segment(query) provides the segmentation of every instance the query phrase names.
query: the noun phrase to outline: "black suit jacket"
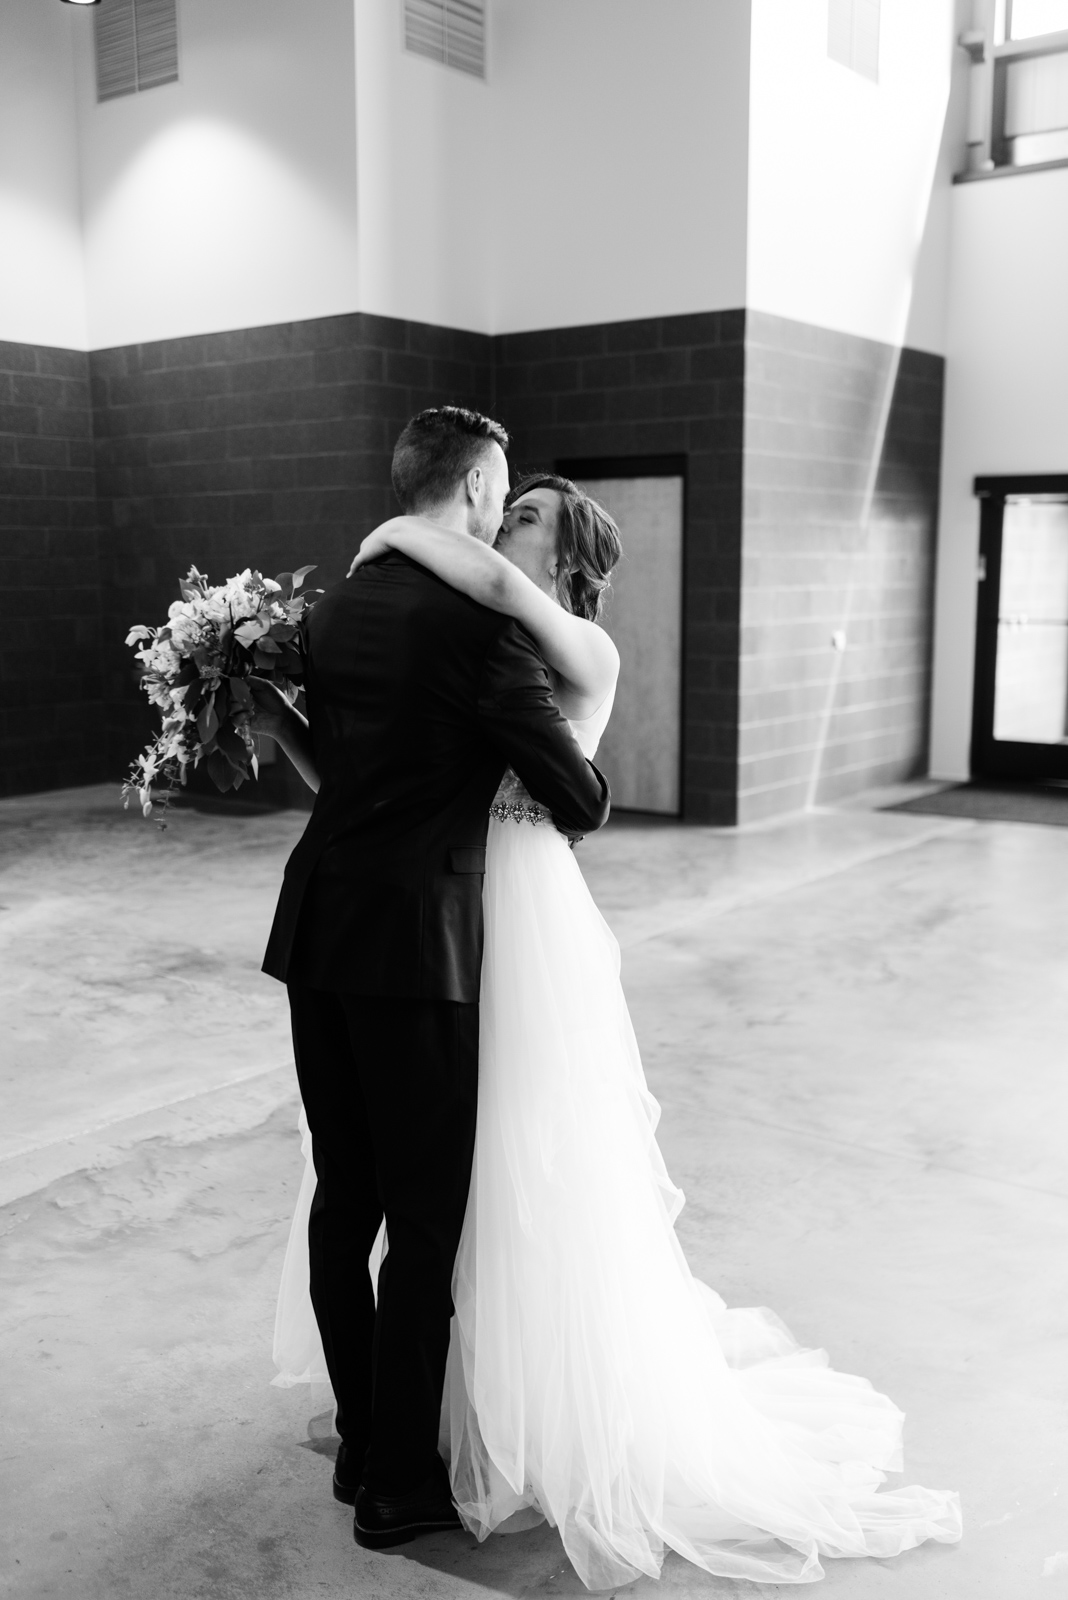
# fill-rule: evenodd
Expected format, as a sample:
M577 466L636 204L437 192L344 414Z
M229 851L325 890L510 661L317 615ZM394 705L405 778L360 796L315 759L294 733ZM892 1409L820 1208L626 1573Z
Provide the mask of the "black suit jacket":
M287 865L263 969L276 978L340 992L474 1002L479 995L482 942L482 889L489 806L508 764L563 831L577 835L599 828L609 815L609 786L583 754L553 700L546 668L530 638L515 622L481 607L405 557L393 552L331 589L310 611L305 634L307 710L321 784L309 822Z

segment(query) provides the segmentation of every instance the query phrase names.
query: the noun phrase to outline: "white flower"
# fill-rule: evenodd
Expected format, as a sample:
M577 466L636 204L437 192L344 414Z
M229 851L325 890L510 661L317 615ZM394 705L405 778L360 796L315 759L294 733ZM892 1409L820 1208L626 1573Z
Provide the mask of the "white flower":
M255 615L235 629L235 636L243 645L252 646L269 631L272 620L261 613Z
M152 630L143 625L137 625L131 629L126 638L125 642L128 647L139 641L152 638Z
M156 641L145 657L147 666L162 677L171 678L177 675L182 666L182 657L169 641L160 639Z
M146 690L149 701L165 713L169 713L172 708L172 700L169 688L164 684L153 682L147 685Z
M174 647L183 655L188 655L201 639L202 630L197 618L177 617L170 622L170 640Z
M255 616L259 610L263 597L256 587L249 582L250 576L247 570L240 578L231 580L225 587L224 593L228 612L237 621Z

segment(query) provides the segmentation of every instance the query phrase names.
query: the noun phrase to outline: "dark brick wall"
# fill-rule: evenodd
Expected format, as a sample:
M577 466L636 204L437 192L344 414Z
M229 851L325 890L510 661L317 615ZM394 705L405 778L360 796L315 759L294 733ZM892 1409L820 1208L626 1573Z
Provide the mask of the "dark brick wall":
M687 461L684 591L683 812L688 821L732 824L736 805L744 312L729 311L501 336L494 340L494 410L513 435L512 472L580 459L683 455Z
M153 726L122 641L132 622L161 620L190 562L219 579L249 564L268 572L314 561L316 584L340 578L364 531L393 511L388 469L394 436L413 410L450 399L494 410L513 433L512 472L578 460L671 456L686 459L683 807L687 819L721 824L768 815L921 770L925 752L943 361L750 312L733 311L490 337L358 314L82 354L0 344L0 515L3 519L2 793L120 777ZM299 785L281 762L262 786L296 796ZM836 629L848 635L843 655L830 649Z
M0 794L7 795L97 781L108 771L104 745L104 698L101 667L101 596L88 365L84 352L0 342Z
M747 316L742 617L739 711L739 819L752 821L925 771L944 362L941 358L752 312ZM831 646L835 631L847 635L844 653Z
M312 562L318 567L308 584L325 586L342 577L365 531L396 511L388 474L394 438L410 414L424 406L451 400L486 408L491 399L490 340L483 336L360 314L98 351L89 356L96 431L98 493L105 554L104 620L111 769L121 774L152 726L122 641L132 621L159 622L191 562L218 581L250 564L268 574Z

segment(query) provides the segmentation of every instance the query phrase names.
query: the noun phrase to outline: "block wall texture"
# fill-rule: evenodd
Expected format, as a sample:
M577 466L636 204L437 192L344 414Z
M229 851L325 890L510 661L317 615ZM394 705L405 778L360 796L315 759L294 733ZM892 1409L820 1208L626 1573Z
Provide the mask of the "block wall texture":
M342 577L365 532L397 510L389 484L394 437L414 410L448 401L486 408L491 400L490 341L485 336L356 314L93 352L89 359L96 430L97 485L104 554L103 616L111 765L121 774L153 726L122 641L132 621L159 622L191 563L217 581L251 564L267 574L314 562L308 585L325 587ZM266 779L280 779L289 766L283 762Z
M934 575L944 364L943 359L752 312L747 315L739 724L738 815L743 822L803 808L878 784L907 779L926 770ZM844 651L833 648L833 635L844 635Z
M580 460L682 455L686 458L686 519L684 552L683 815L689 821L724 824L735 822L741 547L741 459L744 382L744 312L730 311L500 336L494 342L494 410L513 436L512 473Z
M0 342L0 796L99 781L107 772L102 654L102 610L88 359L83 352Z
M734 311L489 337L360 314L85 353L0 344L0 594L5 623L0 655L0 793L15 793L120 777L154 726L122 640L133 621L160 621L190 563L218 578L251 564L267 572L315 562L314 585L339 579L365 530L395 510L388 478L392 441L408 416L425 405L454 401L493 411L513 433L512 473L578 461L682 456L686 472L683 807L687 820L719 824L773 815L922 770L925 752L943 362L752 312ZM293 802L304 792L283 761L265 773L260 792ZM845 652L831 650L832 633L846 634Z

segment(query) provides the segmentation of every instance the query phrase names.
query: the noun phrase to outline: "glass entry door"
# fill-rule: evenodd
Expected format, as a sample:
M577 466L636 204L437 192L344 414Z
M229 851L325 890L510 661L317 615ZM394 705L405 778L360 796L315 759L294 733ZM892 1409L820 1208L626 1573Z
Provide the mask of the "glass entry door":
M1003 491L989 490L984 494L976 654L976 684L972 763L974 775L1040 780L1068 778L1068 479L1062 493L1051 492L1052 480L1037 480L1043 487L1037 492L1020 492L1025 480L1001 480ZM978 480L984 484L997 484L999 480Z

